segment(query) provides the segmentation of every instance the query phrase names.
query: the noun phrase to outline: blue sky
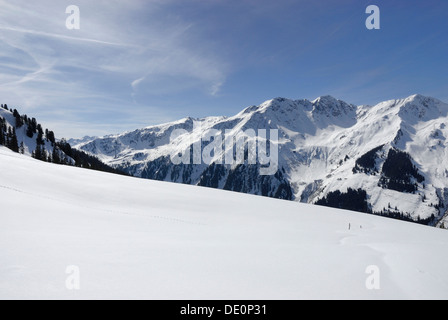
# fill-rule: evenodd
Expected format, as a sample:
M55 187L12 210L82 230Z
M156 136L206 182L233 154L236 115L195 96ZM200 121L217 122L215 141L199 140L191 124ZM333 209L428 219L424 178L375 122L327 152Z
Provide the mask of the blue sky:
M40 0L33 2L26 0L0 0L0 100L38 119L60 137L76 137L116 133L179 119L186 116L233 115L248 106L276 97L313 99L329 94L353 104L374 104L384 100L400 98L419 93L448 101L448 1L379 0L375 1L351 0L281 0L277 1L255 0L104 0ZM376 4L381 9L381 30L366 30L366 6ZM68 30L65 23L68 16L65 11L70 4L80 7L81 30Z

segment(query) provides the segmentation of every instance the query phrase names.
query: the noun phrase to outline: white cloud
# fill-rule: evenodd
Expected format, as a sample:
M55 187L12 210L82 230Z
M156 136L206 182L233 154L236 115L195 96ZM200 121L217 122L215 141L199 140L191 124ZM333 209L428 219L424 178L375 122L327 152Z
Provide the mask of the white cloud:
M93 39L77 37L70 36L45 32L34 30L29 30L10 27L6 27L0 26L0 30L16 32L24 33L32 35L36 35L41 36L65 40L73 41L88 42L104 45L119 46L127 46L131 47L131 45L124 44L120 43L116 43L104 41Z
M131 86L135 89L137 88L140 83L144 81L146 77L141 77L141 78L134 80L131 84Z
M81 14L81 30L67 30L65 26L66 15L65 10L72 1L41 0L37 2L21 0L0 0L0 43L11 49L4 55L0 54L0 94L5 103L18 106L25 113L35 109L56 110L63 105L67 114L75 114L87 121L86 117L79 114L94 107L99 112L113 112L127 104L133 106L132 116L152 108L156 110L157 106L149 107L141 98L137 104L134 98L140 94L145 100L149 94L161 93L168 94L182 90L198 90L215 96L226 79L228 66L216 51L208 44L203 43L193 32L191 22L184 21L167 7L170 1L143 1L139 0L121 1L92 1L80 0L76 2ZM20 57L17 62L10 61L13 56Z

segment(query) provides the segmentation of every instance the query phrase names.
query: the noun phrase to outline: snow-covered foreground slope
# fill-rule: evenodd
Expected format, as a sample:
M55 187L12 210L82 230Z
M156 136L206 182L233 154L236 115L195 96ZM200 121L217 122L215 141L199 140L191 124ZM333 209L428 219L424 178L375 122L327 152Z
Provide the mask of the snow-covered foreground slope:
M125 177L45 163L0 148L0 298L60 298L64 299L93 298L206 299L390 298L448 298L448 231L378 217L303 204L192 186ZM80 290L71 291L66 288L67 266L78 266L80 273ZM366 267L376 265L380 272L380 290L366 289Z

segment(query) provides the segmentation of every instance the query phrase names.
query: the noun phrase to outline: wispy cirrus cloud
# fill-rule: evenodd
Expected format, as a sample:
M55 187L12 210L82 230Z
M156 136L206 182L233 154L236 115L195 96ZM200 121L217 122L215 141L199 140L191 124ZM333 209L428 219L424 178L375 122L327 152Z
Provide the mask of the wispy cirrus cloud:
M226 77L226 65L212 49L201 47L199 43L191 41L194 36L190 34L190 23L170 12L166 7L168 1L146 1L132 0L124 2L114 1L77 1L81 15L81 30L68 30L65 26L66 15L65 10L73 1L58 1L44 0L37 3L21 0L0 0L0 42L4 44L5 54L0 56L0 93L3 100L21 107L26 112L35 112L39 114L50 114L56 109L64 108L74 121L89 122L87 110L94 108L98 114L116 112L118 108L133 108L134 113L147 114L150 109L155 114L161 113L156 104L148 103L150 96L193 89L216 94ZM136 126L134 115L130 115L120 120ZM15 62L10 59L20 54L20 60ZM49 126L57 121L48 117ZM90 134L98 134L90 128ZM169 24L165 19L173 19ZM156 115L151 122L158 120Z
M74 41L87 42L94 43L103 45L116 46L124 46L131 47L134 45L130 45L121 43L116 43L98 40L94 39L78 37L64 35L60 34L56 34L45 32L34 30L29 30L10 27L8 27L0 26L0 30L18 32L27 34L40 36L54 38L63 40Z
M236 113L246 106L279 96L294 98L314 98L321 95L332 94L349 102L369 104L418 92L444 99L446 95L444 75L448 72L446 58L448 43L444 32L448 27L444 14L448 9L447 2L433 0L430 4L408 0L380 2L382 30L368 31L365 26L367 0L314 1L306 0L212 0L100 0L96 1L78 0L0 0L0 96L3 101L37 117L51 128L62 128L59 134L68 137L115 132L177 119L187 116L228 115ZM66 29L66 8L74 3L81 9L81 30Z

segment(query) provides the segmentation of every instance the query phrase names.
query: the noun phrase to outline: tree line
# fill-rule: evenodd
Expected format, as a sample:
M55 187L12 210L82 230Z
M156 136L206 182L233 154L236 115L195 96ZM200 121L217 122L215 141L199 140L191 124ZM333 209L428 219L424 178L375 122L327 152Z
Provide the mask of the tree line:
M0 117L0 145L5 146L14 152L24 154L25 150L24 141L18 142L17 130L26 125L25 135L32 140L35 136L36 148L31 153L32 157L38 160L57 164L74 166L112 173L126 175L126 174L103 163L99 159L84 152L71 148L70 144L64 139L57 141L53 131L46 129L44 130L41 124L39 124L35 118L31 118L26 115L22 115L15 109L9 109L6 104L1 104L1 108L11 112L14 118L14 123L9 126L5 118Z
M0 117L0 145L1 145L5 146L13 151L18 153L20 151L17 137L15 128L7 126L6 120ZM21 145L23 150L23 142Z

